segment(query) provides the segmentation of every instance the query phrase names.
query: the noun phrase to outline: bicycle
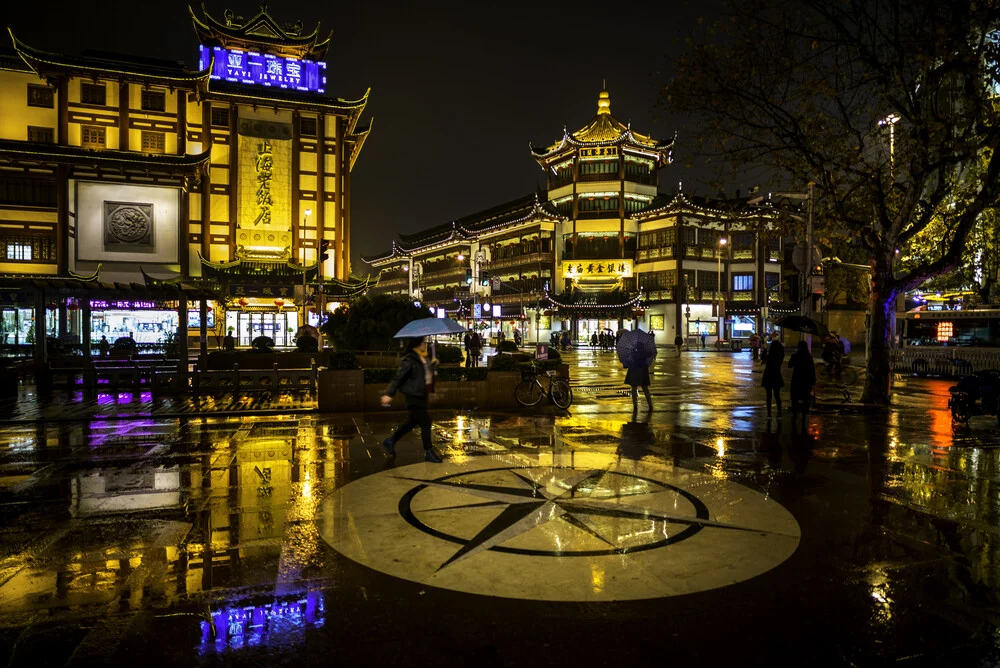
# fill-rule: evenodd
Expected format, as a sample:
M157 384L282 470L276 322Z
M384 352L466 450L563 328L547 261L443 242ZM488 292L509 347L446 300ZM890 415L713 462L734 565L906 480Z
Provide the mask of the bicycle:
M557 376L555 371L545 371L544 374L539 374L536 363L532 363L531 369L522 372L522 381L515 389L515 399L522 405L528 407L537 405L545 396L556 406L561 409L567 409L573 402L572 390L566 380ZM539 379L541 377L548 378L548 390L545 389Z

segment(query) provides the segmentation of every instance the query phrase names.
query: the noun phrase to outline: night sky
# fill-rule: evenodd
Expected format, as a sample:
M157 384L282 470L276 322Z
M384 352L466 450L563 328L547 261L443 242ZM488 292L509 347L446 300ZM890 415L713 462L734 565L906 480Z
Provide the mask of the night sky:
M642 3L602 3L593 8L575 3L471 3L456 6L409 2L393 9L389 3L303 1L270 4L270 14L281 24L301 19L308 30L319 20L322 32L334 30L328 57L327 94L350 99L359 98L370 85L372 90L361 125L374 118L375 126L354 168L352 222L354 273L369 271L359 256L385 250L397 233L408 233L449 221L527 194L544 185L544 175L529 154L529 143L543 147L561 138L564 125L574 132L595 116L598 93L606 79L614 116L643 133L666 139L679 132L674 164L661 172L661 190L673 192L681 180L685 191L709 194L702 170L689 168L693 162L685 119L668 118L656 110L660 74L684 36L719 0ZM118 0L84 3L75 1L5 3L3 21L25 42L43 50L71 53L93 49L184 61L193 70L197 65L197 44L184 1L137 3ZM248 19L257 13L258 3L209 0L208 11L221 19L226 7Z

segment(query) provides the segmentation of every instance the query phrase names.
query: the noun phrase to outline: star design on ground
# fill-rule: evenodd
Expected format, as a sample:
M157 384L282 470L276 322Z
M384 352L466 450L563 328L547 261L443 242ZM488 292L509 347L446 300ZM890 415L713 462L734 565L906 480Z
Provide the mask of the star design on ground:
M505 506L498 515L437 569L439 571L477 555L551 521L561 519L608 545L609 549L623 553L629 551L600 533L588 520L595 517L641 520L660 520L667 523L705 528L709 527L727 530L768 534L775 533L751 527L734 525L684 514L668 512L620 501L625 498L675 492L674 488L663 484L662 488L637 491L615 492L608 496L593 497L593 488L608 474L630 475L610 469L590 469L584 470L552 468L550 480L534 480L513 468L508 470L520 484L516 486L393 476L429 487L461 492L485 500L477 503L422 509L421 512L461 510L491 506Z

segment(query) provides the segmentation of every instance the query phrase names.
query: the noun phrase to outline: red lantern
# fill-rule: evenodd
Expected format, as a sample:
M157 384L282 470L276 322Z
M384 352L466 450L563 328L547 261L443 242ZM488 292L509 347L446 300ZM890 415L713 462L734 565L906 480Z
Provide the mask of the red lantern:
M284 300L280 299L276 299L275 301L274 299L274 303L279 309L283 307L284 304Z
M249 303L247 299L243 298L238 299L238 304L242 307L246 307Z

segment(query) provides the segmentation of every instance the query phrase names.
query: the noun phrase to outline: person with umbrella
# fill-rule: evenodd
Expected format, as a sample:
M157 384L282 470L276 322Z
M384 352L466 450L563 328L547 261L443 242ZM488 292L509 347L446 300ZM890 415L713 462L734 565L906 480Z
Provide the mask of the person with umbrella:
M782 416L782 403L780 391L784 384L782 376L782 368L784 356L784 348L775 331L770 334L771 342L767 352L761 385L766 389L767 418L771 419L772 397L776 405L778 417Z
M803 423L805 424L810 404L813 387L816 383L816 378L814 361L805 340L799 340L796 351L791 355L789 365L792 370L790 390L790 399L793 416L801 410Z
M395 457L395 444L415 427L420 426L422 442L425 452L425 462L442 463L440 455L433 449L431 439L431 419L428 412L428 393L433 383L434 369L439 361L429 355L426 337L413 337L408 340L406 353L401 361L399 370L381 398L382 407L388 407L397 391L402 391L407 405L408 419L394 431L392 435L383 441L381 445L389 457Z
M616 345L616 349L621 362L627 370L625 384L630 386L634 415L638 410L638 387L642 387L650 412L653 408L649 387L650 383L649 368L657 354L653 332L647 333L637 329L629 331L620 331L621 335Z

